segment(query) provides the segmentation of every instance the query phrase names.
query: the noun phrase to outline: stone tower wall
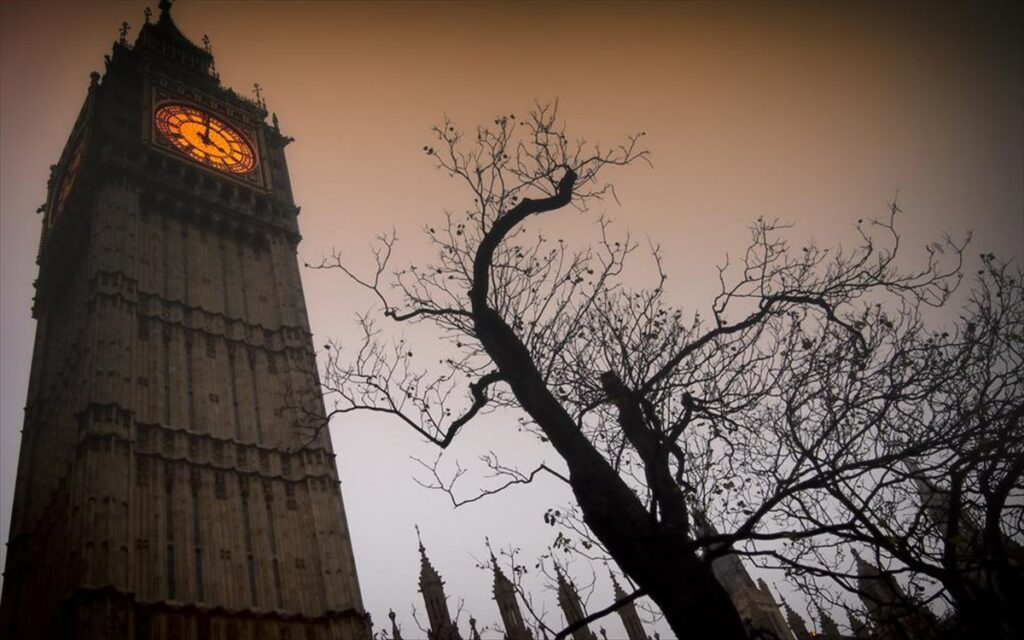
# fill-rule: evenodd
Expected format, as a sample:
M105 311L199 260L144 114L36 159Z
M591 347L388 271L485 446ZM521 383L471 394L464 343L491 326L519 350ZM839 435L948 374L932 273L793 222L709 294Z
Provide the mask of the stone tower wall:
M296 257L299 235L282 148L290 141L263 123L261 113L207 79L164 76L158 54L118 44L103 83L94 82L76 130L88 140L85 166L61 219L43 232L36 310L38 323L0 619L0 629L18 638L268 638L349 639L369 637L333 453L326 429L314 354ZM220 175L152 146L151 105L159 87L251 123L259 150L264 189ZM163 14L159 23L145 28L139 42L184 38Z

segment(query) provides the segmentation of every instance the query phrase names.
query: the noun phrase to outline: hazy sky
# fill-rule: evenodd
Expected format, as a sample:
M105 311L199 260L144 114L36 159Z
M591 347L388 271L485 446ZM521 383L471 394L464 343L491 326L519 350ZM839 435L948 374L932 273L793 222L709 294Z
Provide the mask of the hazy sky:
M431 126L447 114L467 127L556 98L573 133L610 144L630 132L645 130L654 168L631 167L612 175L621 203L590 214L563 213L546 223L559 230L588 229L601 211L616 220L616 228L660 241L677 303L707 305L713 265L745 246L747 225L762 214L796 222L795 237L830 244L849 239L856 219L883 215L897 190L906 215L901 222L910 258L943 233L974 231L973 255L986 252L1024 259L1024 56L1021 9L1012 5L809 3L795 4L373 3L182 2L172 12L180 28L196 42L209 33L223 82L244 94L258 81L284 132L297 138L287 153L304 239L299 255L311 260L337 246L357 265L366 263L368 241L378 232L398 229L400 262L425 258L419 228L467 205L465 194L421 154ZM146 2L2 3L0 7L0 436L0 528L6 541L34 324L30 314L37 242L48 167L57 160L88 87L90 70L101 70L122 19L138 31ZM415 585L418 568L413 522L420 523L429 552L449 591L485 626L499 619L490 597L490 575L474 567L485 555L483 537L536 556L554 536L542 522L542 511L564 499L564 489L550 482L452 512L443 496L416 487L410 455L434 455L399 425L352 416L332 427L365 602L379 629L392 606L412 636L411 604L423 611ZM373 301L333 273L303 272L315 341L353 336L353 314ZM551 454L514 436L511 421L496 418L468 431L465 444L447 455L471 461L479 448L513 449L513 457L528 466ZM605 606L609 590L602 574L591 606ZM605 624L613 638L621 627L610 618Z

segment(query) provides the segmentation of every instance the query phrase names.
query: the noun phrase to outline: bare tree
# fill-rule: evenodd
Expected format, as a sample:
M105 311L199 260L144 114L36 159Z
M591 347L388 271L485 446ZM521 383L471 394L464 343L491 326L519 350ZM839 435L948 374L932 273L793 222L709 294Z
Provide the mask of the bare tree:
M1024 440L1020 422L1024 408L1024 290L1021 271L983 254L976 284L958 319L944 330L927 331L917 316L905 313L876 323L902 339L891 342L885 369L870 371L869 387L854 394L838 392L850 384L831 387L837 398L832 414L868 410L879 428L856 436L850 445L861 466L848 465L814 500L791 503L785 516L791 529L794 522L828 523L836 528L834 535L800 539L772 552L767 562L784 565L814 600L850 607L842 598L825 592L813 580L822 575L858 596L867 612L883 610L880 623L895 637L919 637L942 633L975 637L1018 637L1024 633L1024 621L1015 603L1024 598L1024 490L1021 479L1024 468ZM943 629L928 629L930 615L921 608L931 602L948 615ZM813 420L839 428L846 419L817 417ZM867 560L854 560L846 551L851 548L867 554ZM886 327L896 322L905 324L901 332ZM818 463L835 467L835 458ZM850 424L871 424L862 418Z
M875 526L894 469L908 459L941 466L941 452L960 451L979 421L963 424L936 404L969 373L957 356L957 335L934 336L925 330L925 309L947 305L960 277L963 246L950 240L930 246L924 266L910 271L898 265L897 206L886 219L860 224L861 240L852 250L788 247L784 225L760 219L752 228L752 243L738 265L723 266L710 318L688 315L670 306L658 248L650 248L659 274L650 289L633 289L624 282L623 266L640 245L630 237L615 240L605 220L597 243L579 248L530 230L568 206L584 211L614 191L601 178L607 169L647 161L638 134L609 149L569 138L553 106L537 106L525 119L503 116L467 136L448 120L434 129L437 145L423 148L439 167L468 187L474 200L469 211L425 232L438 251L434 264L391 271L395 236L381 237L372 274L362 275L335 255L318 266L339 269L375 295L389 320L432 325L453 350L441 369L417 370L410 345L383 335L371 316L363 316L364 342L351 353L329 348L323 377L331 414L370 410L392 415L441 448L447 447L466 424L484 412L501 410L552 447L564 462L565 471L543 466L529 473L502 465L495 452L484 458L500 482L482 495L550 473L568 482L589 536L660 609L679 638L745 638L747 632L728 595L713 577L710 561L737 548L797 571L825 573L834 568L819 546L854 541L880 547L907 563L879 540L892 532ZM1013 472L1000 466L992 490L999 495ZM698 514L724 533L695 524ZM998 529L1006 513L995 506ZM988 444L984 456L1003 456ZM897 479L906 490L906 470ZM438 474L436 484L452 492Z

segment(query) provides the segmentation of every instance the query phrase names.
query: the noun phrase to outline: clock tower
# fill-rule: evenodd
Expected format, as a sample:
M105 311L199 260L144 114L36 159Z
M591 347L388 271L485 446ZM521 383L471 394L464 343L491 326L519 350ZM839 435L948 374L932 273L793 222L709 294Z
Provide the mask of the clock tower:
M326 428L314 354L296 258L300 232L283 150L289 142L261 100L246 99L220 84L208 45L198 47L179 31L164 0L156 21L149 17L132 45L125 25L102 74L94 74L83 106L48 185L33 312L37 325L0 611L0 635L10 638L143 638L155 640L368 640L370 621L363 608L332 448Z

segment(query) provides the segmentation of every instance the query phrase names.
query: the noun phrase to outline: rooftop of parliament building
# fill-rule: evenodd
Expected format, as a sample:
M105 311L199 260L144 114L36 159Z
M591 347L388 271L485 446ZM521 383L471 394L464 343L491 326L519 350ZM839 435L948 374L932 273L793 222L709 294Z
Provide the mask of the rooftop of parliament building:
M950 627L954 620L937 616L904 589L892 574L881 569L853 549L858 606L851 606L846 612L847 622L844 629L825 608L816 607L818 618L809 624L785 599L777 599L763 579L753 580L740 554L729 552L712 561L712 572L727 591L753 637L768 640L931 640L944 637L943 630ZM647 631L634 603L614 573L609 572L615 601L624 603L615 611L627 636L620 638L608 635L599 618L587 623L588 612L572 578L556 563L554 579L561 618L553 626L549 620L540 625L534 617L524 618L520 604L525 594L507 577L492 552L489 561L493 576L492 595L500 615L504 640L545 640L570 625L576 625L570 636L574 640L659 640L659 633ZM426 632L428 640L481 640L482 636L473 617L468 620L468 635L463 636L450 614L444 581L429 559L421 540L419 588L427 615L427 628L416 634L402 633L393 610L389 613L390 629L383 632L389 640L412 640ZM944 526L948 495L939 487L918 475L916 468L909 466L921 514L935 526ZM960 536L967 546L979 533L968 520ZM1019 566L1024 565L1024 548L1010 540L1009 548ZM704 532L714 534L714 528L701 517Z

